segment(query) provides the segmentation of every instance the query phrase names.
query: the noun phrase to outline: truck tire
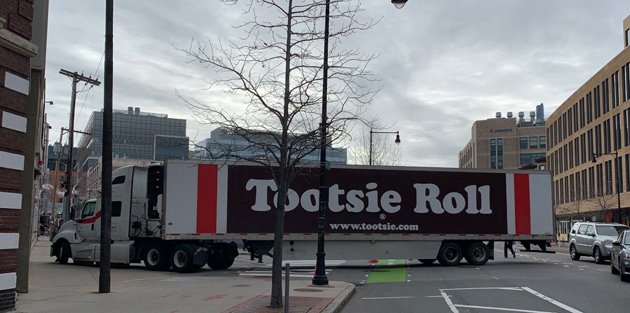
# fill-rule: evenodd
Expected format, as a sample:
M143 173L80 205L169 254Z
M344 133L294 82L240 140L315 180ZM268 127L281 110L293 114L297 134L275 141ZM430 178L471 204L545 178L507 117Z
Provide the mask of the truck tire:
M71 248L68 242L62 239L59 243L58 257L57 260L60 264L67 264L69 259L71 255Z
M580 256L576 249L576 248L574 244L571 244L569 250L571 259L577 261L580 259Z
M472 265L482 265L486 264L489 258L489 251L487 246L481 242L474 242L467 246L465 258L468 263Z
M171 257L171 265L173 270L177 272L184 273L193 271L197 268L194 264L193 260L194 256L195 248L192 244L178 244L173 250Z
M144 262L146 270L159 271L168 270L170 266L169 253L167 248L156 243L152 243L147 246L145 250L144 257Z
M453 266L459 264L463 256L461 247L457 243L453 242L446 242L442 244L442 245L438 254L438 261L441 265L446 266Z
M224 243L216 243L210 248L210 252L208 258L207 263L210 268L214 270L224 270L230 267L234 262L235 256L237 256L230 252L232 248L230 244Z

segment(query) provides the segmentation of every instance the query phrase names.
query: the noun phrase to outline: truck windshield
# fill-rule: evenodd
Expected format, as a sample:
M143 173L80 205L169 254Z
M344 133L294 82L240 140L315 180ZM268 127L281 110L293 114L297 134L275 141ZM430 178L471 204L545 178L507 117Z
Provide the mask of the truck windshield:
M627 227L615 226L609 225L611 226L605 225L607 226L596 226L597 232L597 234L607 236L618 236L623 230L628 229Z

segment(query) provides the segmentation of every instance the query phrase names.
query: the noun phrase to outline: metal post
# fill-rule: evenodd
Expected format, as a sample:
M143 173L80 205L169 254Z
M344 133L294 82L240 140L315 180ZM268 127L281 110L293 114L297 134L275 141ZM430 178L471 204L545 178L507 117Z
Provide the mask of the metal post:
M102 210L101 227L100 261L99 293L110 293L111 278L110 274L111 266L111 203L112 161L112 119L113 115L112 111L113 101L113 53L113 0L106 0L106 22L104 80L104 100L103 121L102 170L101 184L102 188L101 206Z
M317 256L316 263L315 274L311 282L315 285L328 285L328 279L325 270L325 253L324 246L325 236L324 232L325 224L325 211L327 207L328 197L328 188L326 184L326 170L327 126L327 102L328 70L328 48L330 5L330 0L326 0L325 15L324 46L323 75L322 115L321 130L320 159L320 176L319 197L318 232Z
M370 128L369 145L369 165L372 165L372 156L373 142L372 144L373 136L373 132L371 128Z
M290 286L290 263L286 263L285 272L285 296L284 313L289 313L289 300L290 294L289 296Z

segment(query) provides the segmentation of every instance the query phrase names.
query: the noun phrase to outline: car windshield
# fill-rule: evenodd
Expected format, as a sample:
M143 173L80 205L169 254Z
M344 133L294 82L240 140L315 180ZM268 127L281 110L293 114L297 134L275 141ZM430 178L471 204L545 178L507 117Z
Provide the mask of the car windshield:
M597 232L597 234L607 236L617 236L624 230L629 228L621 226L604 225L600 226L596 226Z

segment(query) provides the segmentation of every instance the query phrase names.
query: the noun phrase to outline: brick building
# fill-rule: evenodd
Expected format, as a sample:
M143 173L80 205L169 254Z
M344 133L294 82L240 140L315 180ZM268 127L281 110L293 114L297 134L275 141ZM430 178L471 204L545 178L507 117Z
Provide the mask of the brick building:
M0 312L15 309L16 291L28 291L28 261L32 239L32 222L37 215L33 210L37 177L40 172L38 167L42 160L42 134L45 120L43 95L45 58L45 32L48 2L43 0L1 0L0 5ZM39 31L33 32L34 26ZM20 279L24 283L21 288ZM25 265L26 271L21 271Z

